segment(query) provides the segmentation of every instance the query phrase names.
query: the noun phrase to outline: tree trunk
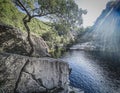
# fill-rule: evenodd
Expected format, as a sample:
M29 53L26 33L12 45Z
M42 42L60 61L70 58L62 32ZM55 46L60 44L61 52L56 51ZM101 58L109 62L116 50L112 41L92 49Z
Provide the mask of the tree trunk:
M29 44L31 48L28 54L28 56L32 56L32 55L34 51L34 47L31 37L30 29L28 25L28 24L31 20L31 17L27 16L26 15L23 19L23 22L25 27L27 31L28 36L27 37ZM28 18L27 19L27 17L28 17Z

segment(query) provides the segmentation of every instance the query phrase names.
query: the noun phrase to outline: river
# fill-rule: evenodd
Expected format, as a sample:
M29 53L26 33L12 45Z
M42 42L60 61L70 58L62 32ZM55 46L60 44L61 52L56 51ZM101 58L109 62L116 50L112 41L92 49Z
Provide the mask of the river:
M73 49L71 50L65 54L62 58L64 61L68 62L68 63L72 69L72 71L70 75L70 84L73 86L81 89L84 90L85 93L120 93L120 66L119 62L115 61L108 61L104 60L104 61L99 58L99 56L95 57L97 56L94 54L89 53L83 50L75 50Z

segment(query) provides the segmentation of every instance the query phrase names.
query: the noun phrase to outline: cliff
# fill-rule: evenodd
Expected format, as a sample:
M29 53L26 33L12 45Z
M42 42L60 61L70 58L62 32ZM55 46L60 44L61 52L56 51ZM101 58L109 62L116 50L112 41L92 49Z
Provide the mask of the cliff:
M98 54L105 59L110 60L116 60L116 61L120 60L120 32L120 0L112 0L108 2L105 9L103 10L101 14L97 19L90 32L89 30L85 35L86 38L87 36L87 40L89 40L95 48L92 50L97 51Z
M118 0L114 0L112 1L113 0L109 1L106 5L106 8L105 8L97 19L93 27L93 29L98 26L101 21L101 19L102 21L104 17L108 15L108 14L111 10L111 9L115 10L113 11L119 13L120 11L120 1ZM107 19L106 21L108 21ZM113 12L112 11L112 13L113 13Z

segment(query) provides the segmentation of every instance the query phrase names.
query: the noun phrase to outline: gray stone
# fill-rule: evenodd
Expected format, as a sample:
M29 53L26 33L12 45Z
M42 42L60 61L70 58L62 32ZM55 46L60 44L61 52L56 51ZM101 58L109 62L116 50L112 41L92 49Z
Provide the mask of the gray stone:
M14 91L15 85L18 78L21 70L25 63L27 59L25 58L20 57L22 56L16 55L18 56L14 55L4 54L0 54L0 90L5 92L2 93L13 93Z
M19 87L17 88L17 92L20 93L31 93L42 92L40 91L45 92L46 92L46 88L42 87L39 83L38 81L34 80L33 76L32 75L28 73L22 72L22 74L21 79L19 83Z
M68 91L69 89L69 93L84 93L84 91L78 88L72 87L74 86L69 86Z
M40 58L30 57L22 56L14 54L10 54L0 53L0 67L1 65L0 72L0 91L3 91L3 93L14 93L15 87L18 93L41 93L51 91L48 93L68 93L69 68L68 64L60 60L58 60L50 58ZM17 82L18 84L15 83ZM17 84L17 88L16 86ZM27 62L29 63L26 63ZM56 91L58 92L55 92Z
M13 27L1 24L0 25L0 51L3 52L13 53L23 55L27 55L29 52L31 48L27 39L27 33L24 32L24 33L18 29L17 28L13 28ZM36 35L32 34L31 37L34 47L34 52L32 56L42 57L45 56L49 56L48 51L49 49L45 41L39 36L39 37Z

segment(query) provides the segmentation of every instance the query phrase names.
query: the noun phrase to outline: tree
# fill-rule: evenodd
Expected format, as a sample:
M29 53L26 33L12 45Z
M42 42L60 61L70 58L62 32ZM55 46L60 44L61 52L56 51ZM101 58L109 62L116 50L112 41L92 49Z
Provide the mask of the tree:
M68 0L67 3L66 13L62 15L62 19L64 19L65 22L62 22L65 23L66 22L67 26L69 26L69 28L74 29L74 27L79 26L80 28L80 26L83 22L82 18L82 14L86 14L88 12L85 10L83 10L80 8L78 6L75 2L74 0ZM66 21L65 21L65 20L66 20Z
M80 28L80 25L83 23L82 14L86 14L87 12L87 10L83 10L80 8L78 6L75 2L74 0L69 0L65 3L68 3L65 5L67 5L66 9L66 13L64 13L64 14L60 16L59 20L56 21L58 22L53 22L56 24L54 25L55 31L56 29L59 35L63 35L67 33L68 32L69 34L69 31L76 33L76 29Z
M29 43L31 47L31 49L28 55L29 56L31 56L32 55L34 51L34 47L32 42L30 34L32 33L30 33L30 29L28 25L28 24L32 19L36 17L48 16L52 15L50 16L55 15L55 16L59 15L61 15L66 12L64 11L66 6L66 0L14 0L15 4L20 7L20 9L24 11L26 14L24 18L23 17L23 22L28 34L27 38L28 38Z
M74 1L75 0L13 0L17 6L26 13L25 17L23 18L23 22L28 34L27 38L28 38L29 43L31 47L31 49L28 55L29 56L31 56L32 55L34 51L34 47L32 42L30 34L32 33L30 33L30 29L28 25L28 24L33 18L37 17L41 17L46 16L51 19L56 21L57 23L59 20L59 19L63 21L65 22L63 23L67 23L65 24L70 26L68 27L72 27L80 22L79 19L78 21L79 16L80 18L83 12L82 11L81 13L82 9L79 9L77 5Z

